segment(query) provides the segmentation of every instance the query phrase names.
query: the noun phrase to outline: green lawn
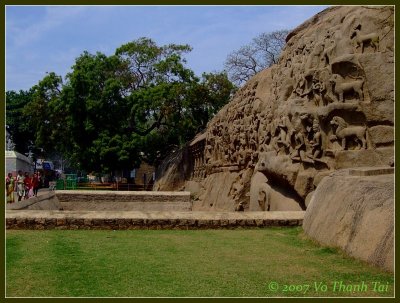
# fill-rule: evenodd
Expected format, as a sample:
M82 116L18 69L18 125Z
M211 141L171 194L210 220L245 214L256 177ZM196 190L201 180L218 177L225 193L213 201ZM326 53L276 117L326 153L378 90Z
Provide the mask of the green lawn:
M50 230L46 231L6 230L6 297L35 297L39 296L54 297L89 297L93 296L102 297L252 297L293 296L393 296L394 280L393 274L387 273L350 258L344 257L341 253L329 248L322 248L305 238L301 228L270 228L266 229L212 230L134 230L120 231ZM374 291L373 286L382 291ZM342 280L342 289L338 288Z

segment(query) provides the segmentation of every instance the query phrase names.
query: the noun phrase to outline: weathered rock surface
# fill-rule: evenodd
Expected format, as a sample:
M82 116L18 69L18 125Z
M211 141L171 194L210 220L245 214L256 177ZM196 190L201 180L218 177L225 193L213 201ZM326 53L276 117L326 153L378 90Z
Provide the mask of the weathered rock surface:
M201 192L194 206L204 210L235 210L240 204L245 210L254 209L251 196L263 195L266 189L276 192L283 190L290 193L292 200L301 210L305 205L305 201L310 192L314 191L323 175L338 169L367 166L393 165L394 129L394 7L376 6L334 6L323 11L301 25L287 36L287 43L277 64L258 73L239 90L232 99L209 123L206 131L189 144L187 161L181 157L175 164L175 169L165 173L156 183L155 189L166 190L167 180L181 179L176 186L167 190L180 190L184 183L182 178L200 183ZM271 205L276 205L283 201L279 195L268 194ZM263 173L267 179L252 178L258 172ZM260 191L250 195L250 188ZM187 170L181 170L185 163ZM282 204L279 209L285 208Z
M371 169L372 175L368 176L369 169L364 168L359 170L355 169L351 175L348 170L338 171L323 179L312 196L304 218L303 227L306 234L324 245L339 247L351 256L361 259L390 271L394 271L394 174L375 175L379 172L385 173L384 169Z
M276 187L272 188L269 186L267 177L263 174L257 171L252 177L250 193L250 200L249 211L299 211L306 208L305 206L298 202L298 198L295 193L291 193L283 188Z

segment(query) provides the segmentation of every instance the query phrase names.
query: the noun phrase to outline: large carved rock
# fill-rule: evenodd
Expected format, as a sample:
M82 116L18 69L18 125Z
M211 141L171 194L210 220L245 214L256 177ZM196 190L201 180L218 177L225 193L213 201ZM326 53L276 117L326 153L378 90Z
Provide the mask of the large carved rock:
M339 247L352 256L359 258L393 272L394 258L394 174L376 175L368 176L368 170L360 170L358 174L350 175L346 170L333 173L322 180L312 197L304 218L303 227L306 234L324 245ZM374 169L369 171L373 173Z
M287 43L277 64L260 72L246 83L209 123L205 133L197 137L190 145L193 172L190 179L198 181L204 190L196 203L203 209L236 209L240 203L245 210L254 208L249 188L271 188L272 192L280 192L283 187L299 208L304 208L306 197L314 190L322 175L337 169L364 166L393 165L394 129L394 7L381 7L347 6L328 8L301 25L288 35ZM271 205L279 204L279 195L271 195ZM267 179L251 178L257 173L263 173ZM229 190L237 186L241 191Z

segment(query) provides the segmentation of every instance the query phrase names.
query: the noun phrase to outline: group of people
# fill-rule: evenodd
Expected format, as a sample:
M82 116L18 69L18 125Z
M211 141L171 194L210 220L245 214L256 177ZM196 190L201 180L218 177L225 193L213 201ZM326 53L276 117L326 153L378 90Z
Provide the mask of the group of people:
M14 192L16 192L18 197L18 201L32 197L37 196L41 183L42 182L40 173L36 172L30 175L27 171L25 174L20 170L15 178L12 173L8 173L6 179L6 183L7 203L11 203L15 202Z

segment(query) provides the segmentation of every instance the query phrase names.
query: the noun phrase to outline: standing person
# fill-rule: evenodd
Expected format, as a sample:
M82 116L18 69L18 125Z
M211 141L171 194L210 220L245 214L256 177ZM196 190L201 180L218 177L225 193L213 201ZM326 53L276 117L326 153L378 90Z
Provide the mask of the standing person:
M21 170L19 170L18 173L17 178L16 176L17 187L18 201L22 201L21 200L24 195L25 191L24 177Z
M31 177L30 179L29 174L28 172L25 172L24 184L25 186L25 194L24 192L25 199L28 199L30 197L29 194L32 187Z
M32 180L33 196L37 196L38 191L39 187L39 177L37 173L34 173L33 176Z
M42 180L41 172L39 171L37 171L38 183L38 189L42 188L43 187Z
M15 180L12 174L13 173L8 173L8 175L6 179L6 185L7 199L7 203L14 203L14 194L15 184Z

